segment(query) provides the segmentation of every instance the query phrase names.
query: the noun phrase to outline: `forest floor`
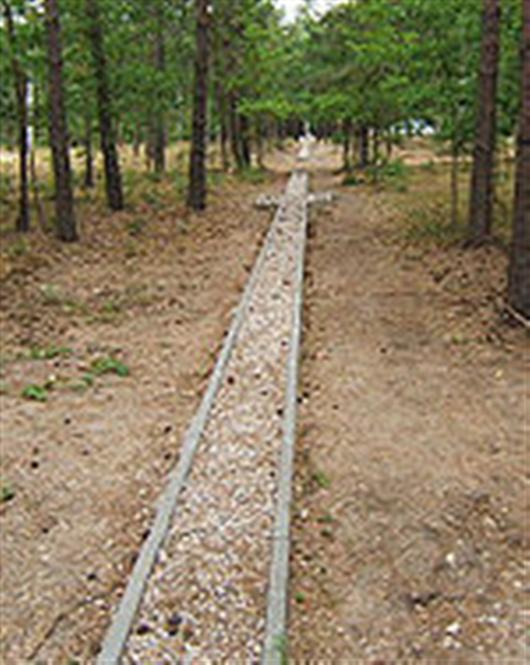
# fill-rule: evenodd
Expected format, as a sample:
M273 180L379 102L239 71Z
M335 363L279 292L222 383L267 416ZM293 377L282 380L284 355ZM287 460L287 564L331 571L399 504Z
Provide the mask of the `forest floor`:
M24 241L5 231L1 235L2 266L0 327L2 348L0 385L1 496L0 509L2 582L0 586L0 661L13 665L25 662L71 663L92 661L152 519L154 505L170 469L175 465L184 433L198 405L224 335L270 221L270 213L254 209L256 195L266 190L279 193L285 178L270 176L253 183L229 177L214 185L207 214L188 217L170 177L159 183L151 182L128 211L112 216L102 211L99 195L77 206L82 224L82 242L67 247L37 232Z
M339 194L336 207L312 214L307 272L305 322L293 540L291 593L290 654L293 662L375 663L524 663L529 656L530 538L528 515L530 488L528 337L502 320L501 313L507 258L501 244L472 251L463 250L458 237L462 230L447 225L447 169L428 160L397 187L345 187L331 171L339 165L330 151L317 160L311 186L317 191L331 189Z
M459 230L447 226L447 169L422 148L409 156L414 169L379 185L342 186L337 151L321 147L310 166L314 191L331 189L339 194L336 206L312 212L308 255L299 437L295 489L290 638L292 659L301 662L475 662L522 662L529 597L528 468L528 376L523 365L528 339L499 316L507 255L500 244L465 253L459 243ZM132 171L124 179L136 194L128 211L112 216L102 212L98 196L81 199L82 243L66 247L37 232L24 241L5 231L0 234L1 355L0 395L1 661L8 662L91 662L152 519L154 503L179 453L182 436L194 412L271 215L253 208L257 193L279 193L295 163L291 153L277 153L268 160L269 176L215 181L209 211L201 217L188 216L174 194L175 178L141 181Z

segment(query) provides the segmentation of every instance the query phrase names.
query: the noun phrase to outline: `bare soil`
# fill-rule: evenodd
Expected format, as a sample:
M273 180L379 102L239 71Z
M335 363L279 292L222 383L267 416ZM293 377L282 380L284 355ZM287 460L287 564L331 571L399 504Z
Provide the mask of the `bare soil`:
M528 657L530 542L528 503L530 497L528 337L502 320L499 303L505 284L506 254L498 245L466 252L456 243L434 243L412 237L400 210L429 195L419 191L402 194L341 186L341 178L328 171L314 173L313 190L332 189L340 194L335 208L313 213L307 271L305 328L293 540L290 618L290 660L308 663L524 663ZM329 170L338 166L329 151L326 157Z
M183 434L197 406L225 332L270 219L269 213L256 211L252 203L259 192L281 190L281 180L253 185L229 179L214 189L208 213L189 217L178 202L153 200L151 206L141 203L129 212L112 216L99 212L96 205L83 209L83 241L68 248L34 232L24 244L9 234L3 234L0 330L2 334L0 416L2 501L0 505L1 551L0 620L1 660L5 664L90 662L98 650L104 631L151 522L153 506L170 468L176 463ZM46 401L23 399L22 392L30 385L38 386Z

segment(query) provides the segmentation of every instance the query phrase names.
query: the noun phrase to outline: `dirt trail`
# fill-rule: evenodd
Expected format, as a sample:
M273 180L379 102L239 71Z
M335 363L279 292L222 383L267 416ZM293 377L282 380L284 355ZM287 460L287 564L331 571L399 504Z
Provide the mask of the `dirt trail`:
M530 540L528 525L529 470L529 416L528 345L523 333L505 330L510 345L482 343L461 344L450 333L463 316L462 297L431 276L436 256L401 249L393 242L397 231L375 195L362 189L340 188L339 178L318 171L311 184L314 190L333 188L341 194L335 210L312 215L306 302L303 378L292 564L290 641L292 662L392 663L396 662L451 663L522 663L528 655ZM470 253L466 260L470 275L479 275L483 255ZM506 261L499 251L496 261L500 275ZM456 256L443 256L445 263L456 265Z
M181 209L172 218L144 219L142 233L133 237L139 252L130 257L129 250L131 221L128 216L89 222L81 245L66 249L46 246L40 251L52 253L53 260L35 269L22 268L2 284L2 393L0 397L1 481L14 490L15 498L0 505L1 547L0 630L2 663L15 665L33 660L53 663L90 662L98 650L113 607L119 597L151 521L154 502L179 454L182 436L196 408L231 316L270 220L269 214L253 210L254 197L268 185L252 186L239 184L223 187L204 216L183 221ZM122 378L113 374L94 376L92 361L114 356L129 366L130 376ZM30 383L42 385L54 374L54 385L45 404L21 399L21 390ZM43 361L27 357L33 344L48 353L55 347L69 347L71 351ZM93 383L82 383L89 374Z

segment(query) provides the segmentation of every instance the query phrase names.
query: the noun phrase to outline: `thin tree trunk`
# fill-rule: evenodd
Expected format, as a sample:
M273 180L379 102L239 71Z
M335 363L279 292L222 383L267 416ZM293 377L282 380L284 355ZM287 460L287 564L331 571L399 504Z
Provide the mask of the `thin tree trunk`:
M64 97L62 70L62 53L60 20L57 0L45 0L45 9L48 55L50 120L49 126L55 184L56 223L59 239L68 242L78 240L74 208L67 125Z
M512 308L530 320L530 0L523 0L523 27L522 68L522 99L517 146L516 179L511 256L509 267L509 275L508 298Z
M220 128L220 134L219 138L220 144L221 162L223 171L228 171L230 167L229 161L228 148L229 133L228 128L228 122L226 108L226 100L224 92L219 82L216 87L217 111L219 116Z
M258 116L255 121L255 129L256 149L256 153L257 165L259 169L264 169L264 136L263 138L264 130L264 123L262 117Z
M116 142L116 132L112 117L111 99L106 60L104 50L103 37L98 0L85 0L85 4L88 21L88 31L95 73L101 147L103 153L106 191L108 205L113 210L120 210L124 208L121 178Z
M38 145L39 131L39 124L37 110L39 107L39 87L30 83L28 87L28 131L30 138L28 142L29 150L29 160L30 180L31 188L33 195L34 208L36 209L40 228L43 232L47 232L49 229L48 221L45 209L41 199L36 163L36 153L35 146Z
M207 189L206 155L207 147L207 116L208 94L209 39L209 15L210 9L209 0L196 0L196 45L192 135L189 177L188 206L194 210L199 211L205 209L206 205Z
M343 127L342 125L343 135L343 168L346 173L350 173L352 169L351 152L351 131L352 125L351 120L348 119L343 121Z
M244 166L244 160L241 151L241 147L239 139L240 133L239 116L237 112L237 100L234 94L231 94L229 98L229 117L230 143L231 149L236 165L236 169L241 170Z
M451 177L450 185L451 195L451 210L450 221L452 226L457 226L459 215L459 185L458 181L459 177L459 148L455 139L452 145Z
M94 187L94 173L93 162L92 139L92 124L88 116L85 120L84 152L85 161L84 182L84 188L90 188Z
M360 126L359 134L360 156L360 161L359 166L363 169L368 167L369 161L369 132L368 127L364 126Z
M247 116L240 114L239 117L239 125L240 131L239 136L241 148L241 155L243 160L243 164L245 168L251 168L251 149L249 131L249 122Z
M163 104L163 100L160 100L157 106L154 122L154 145L153 143L154 168L156 173L163 173L165 170L165 158L166 138L165 121ZM161 76L165 76L166 70L166 63L164 33L164 16L160 5L158 5L156 10L157 16L156 15L157 26L155 40L155 51L154 56L156 70Z
M469 237L471 242L475 244L484 240L491 232L494 195L494 164L496 136L496 106L500 36L500 21L501 15L500 0L484 0L483 33L481 51L481 60L477 106L477 121L471 183L469 219Z
M11 57L11 66L13 73L17 106L18 134L19 166L19 211L16 223L16 230L20 232L28 232L30 228L30 220L28 186L28 119L27 96L27 77L17 56L17 47L14 23L10 4L6 0L2 0L2 4L7 32L7 36Z

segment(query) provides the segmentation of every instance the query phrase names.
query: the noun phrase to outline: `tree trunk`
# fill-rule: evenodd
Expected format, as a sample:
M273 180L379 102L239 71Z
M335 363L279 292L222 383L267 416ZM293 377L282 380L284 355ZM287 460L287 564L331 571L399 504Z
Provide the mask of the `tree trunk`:
M244 167L244 160L241 151L241 146L239 138L240 134L239 116L237 112L237 100L234 94L231 94L229 98L229 118L230 140L231 149L237 169L240 170Z
M154 121L154 140L153 145L154 167L156 173L163 173L165 170L165 158L166 136L163 100L159 100L156 111ZM166 63L164 33L164 16L160 5L158 5L156 18L157 24L155 39L155 47L154 58L156 70L161 76L165 76L166 68Z
M14 23L10 5L6 0L2 0L8 41L11 55L11 65L13 73L17 106L18 134L19 164L19 211L16 223L16 230L20 232L28 232L30 228L30 220L28 186L28 116L27 93L27 77L17 56L17 47Z
M75 220L68 138L67 122L65 109L62 70L62 54L60 21L57 0L45 0L45 11L48 55L50 120L49 126L55 184L55 199L57 232L60 239L69 242L77 240L76 220Z
M368 167L369 163L369 132L368 127L364 126L360 126L359 135L360 159L359 167L363 169Z
M85 188L90 188L94 187L94 173L93 162L92 139L92 124L89 118L85 118L84 154L85 160L84 185Z
M459 175L459 147L457 141L453 139L452 150L451 173L451 181L450 185L451 193L451 212L450 221L452 227L457 226L459 214L459 185L458 181Z
M88 21L88 33L94 66L94 71L96 82L97 101L101 147L103 153L106 191L108 205L113 210L122 210L124 205L122 189L121 176L116 145L116 135L112 115L110 88L109 84L106 59L104 51L103 37L98 0L85 0L85 4Z
M223 171L228 171L230 166L229 162L228 147L228 142L229 138L226 97L220 83L219 82L216 86L217 112L219 116L220 128L220 133L219 140L220 144L221 162Z
M343 168L346 173L350 173L352 169L351 152L351 133L352 125L351 120L348 119L343 121L343 127L342 125L343 135Z
M241 148L241 154L244 168L251 168L251 149L249 131L249 121L246 115L240 114L239 117L239 125L240 131L239 136Z
M523 0L523 27L522 68L522 100L517 147L516 179L511 256L509 268L509 276L508 297L510 306L525 317L530 319L530 0Z
M484 9L479 86L477 102L477 120L471 184L469 220L469 239L474 244L479 243L489 236L491 231L494 194L494 163L496 136L496 106L500 36L500 21L501 15L500 0L484 0Z
M196 40L195 71L193 105L193 119L189 177L188 206L197 212L206 208L207 184L206 161L207 137L208 74L209 56L209 17L210 9L209 0L196 0Z

